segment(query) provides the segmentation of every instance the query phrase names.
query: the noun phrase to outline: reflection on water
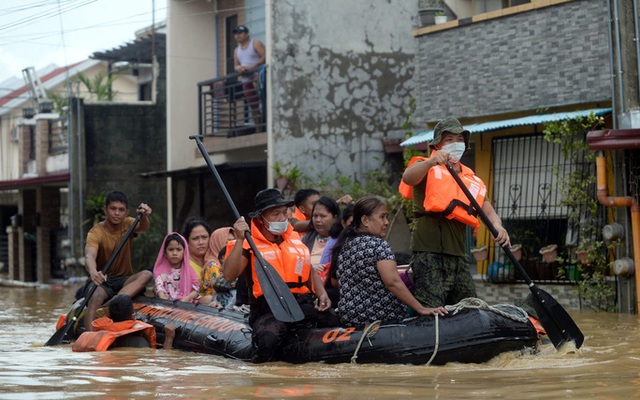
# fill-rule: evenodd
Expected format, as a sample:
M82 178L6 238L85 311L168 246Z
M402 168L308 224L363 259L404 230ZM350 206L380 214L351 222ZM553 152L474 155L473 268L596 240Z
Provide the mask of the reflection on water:
M66 313L72 302L75 288L52 288L44 289L0 287L0 388L0 399L149 399L158 397L196 399L299 398L312 399L343 398L396 399L400 396L442 399L494 398L519 399L595 398L610 399L640 398L640 339L637 316L570 311L585 335L585 343L578 352L569 347L557 351L550 345L543 345L539 355L504 354L483 365L451 364L444 366L353 365L349 364L329 365L314 363L299 365L276 363L258 366L213 356L188 353L175 350L126 349L99 353L73 353L69 345L46 347L42 346L55 331L54 326L59 314Z

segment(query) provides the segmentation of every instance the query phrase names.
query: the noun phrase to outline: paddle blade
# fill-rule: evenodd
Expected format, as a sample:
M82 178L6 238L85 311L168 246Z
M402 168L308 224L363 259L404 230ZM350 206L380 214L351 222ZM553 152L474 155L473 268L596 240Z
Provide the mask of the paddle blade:
M533 305L538 315L540 322L545 329L549 338L557 350L564 342L574 341L576 348L580 348L584 341L584 336L578 327L570 316L566 311L550 294L534 285L530 286L533 295Z
M276 319L283 322L295 322L303 320L305 317L297 301L289 288L272 265L267 262L263 259L259 259L255 266L259 282L270 309Z
M70 342L78 328L78 320L83 318L86 304L88 297L82 297L73 303L65 319L65 324L57 330L54 334L45 344L45 346L53 346Z
M69 321L63 326L55 332L53 336L45 343L45 346L54 346L71 342L71 338L69 333L74 324L75 320L73 319Z
M574 340L577 348L581 346L584 340L584 336L573 320L560 304L548 293L541 289L537 288L513 254L509 247L505 245L502 248L508 257L513 263L529 286L533 296L534 307L538 314L540 320L554 346L558 348L565 342ZM494 237L498 237L498 232L487 215L458 175L458 174L447 161L446 167L456 182L489 230Z

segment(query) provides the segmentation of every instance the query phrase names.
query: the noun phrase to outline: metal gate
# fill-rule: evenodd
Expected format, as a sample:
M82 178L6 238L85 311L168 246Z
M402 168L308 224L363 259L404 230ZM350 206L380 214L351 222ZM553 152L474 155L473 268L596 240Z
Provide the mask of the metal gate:
M560 255L569 259L573 257L573 250L578 244L580 239L581 225L589 224L599 231L602 227L605 215L599 212L595 220L584 211L580 205L572 207L563 205L563 180L575 172L588 176L595 176L595 162L573 162L563 157L560 146L546 141L542 135L521 136L493 138L493 152L493 192L490 199L510 236L512 244L521 244L523 251L521 263L531 278L535 280L552 281L566 281L568 277L559 279L562 275L550 269L543 261L539 251L542 247L552 244L557 244ZM510 263L502 251L497 245L489 262L488 274L491 274L491 263ZM596 197L595 181L592 187L585 188L590 196ZM487 236L485 243L491 242Z

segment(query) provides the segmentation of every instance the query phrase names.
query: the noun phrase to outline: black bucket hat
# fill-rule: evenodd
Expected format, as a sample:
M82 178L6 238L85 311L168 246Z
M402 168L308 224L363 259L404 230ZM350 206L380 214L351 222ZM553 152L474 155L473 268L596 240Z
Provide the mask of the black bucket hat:
M429 145L430 149L435 149L435 147L442 140L442 136L444 132L448 132L456 134L462 134L464 139L466 151L469 149L469 142L470 132L463 127L459 121L455 118L450 117L442 120L435 126L434 131L434 136Z
M278 207L283 206L291 207L294 203L293 201L285 200L285 199L281 192L276 189L269 188L261 191L257 193L255 197L254 202L255 211L253 211L248 214L250 218L255 218L259 216L264 211L270 208Z

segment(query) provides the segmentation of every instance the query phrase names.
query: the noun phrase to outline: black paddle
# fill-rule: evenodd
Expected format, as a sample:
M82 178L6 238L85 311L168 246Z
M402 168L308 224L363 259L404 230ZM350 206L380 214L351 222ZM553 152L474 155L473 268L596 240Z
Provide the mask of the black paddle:
M257 276L265 298L275 318L280 321L285 322L296 322L304 319L304 314L288 286L272 265L263 259L254 242L249 231L245 231L245 237L251 248L256 258L258 265L256 265ZM241 217L232 199L201 140L201 136L194 135L189 138L195 140L198 148L214 176L232 210L236 220Z
M517 268L523 278L528 285L533 295L533 304L535 309L542 324L546 331L549 338L556 348L569 341L574 341L576 348L580 348L584 340L584 336L578 327L570 316L558 302L547 292L537 287L531 280L521 265L507 245L503 245L502 248L508 257ZM498 237L498 231L491 222L486 214L464 183L449 163L447 162L446 167L452 175L475 209L478 213L481 219L488 228L494 237Z
M78 308L72 308L67 316L65 325L56 331L52 337L45 343L45 346L53 346L70 342L69 332L86 306L97 288L97 286L91 281L89 291L85 296L84 300ZM138 214L136 218L115 250L102 270L102 274L106 274L108 270L138 224L141 218L142 214ZM74 316L71 318L71 313Z

